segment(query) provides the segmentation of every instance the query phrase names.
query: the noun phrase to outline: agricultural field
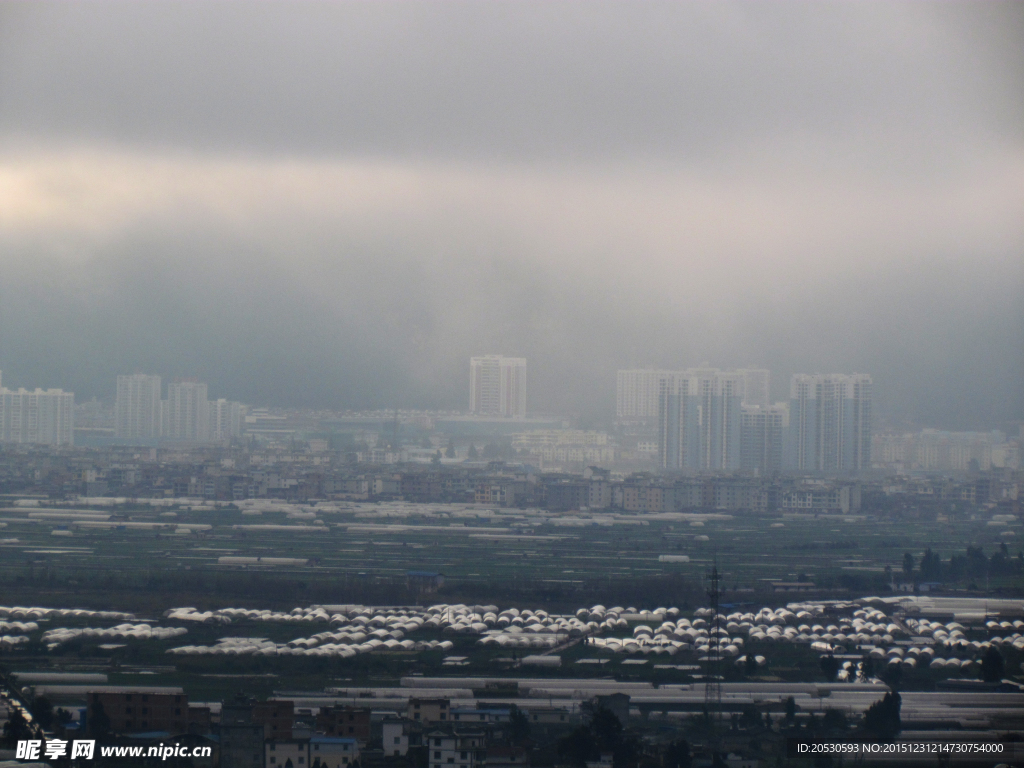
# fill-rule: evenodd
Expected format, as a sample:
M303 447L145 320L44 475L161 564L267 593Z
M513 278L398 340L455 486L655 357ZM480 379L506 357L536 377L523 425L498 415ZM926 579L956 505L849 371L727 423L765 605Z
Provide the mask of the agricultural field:
M12 506L0 511L0 582L10 595L77 595L79 604L148 611L179 602L215 607L258 599L265 605L354 602L404 604L440 599L479 603L524 600L562 611L589 602L663 602L695 607L704 599L704 576L714 561L723 575L723 600L736 603L757 602L782 590L838 598L887 593L902 582L940 581L939 589L996 595L1021 594L1019 552L1022 529L1018 519L977 515L926 522L896 521L865 516L755 515L594 512L558 513L451 505L391 503L294 505L260 502L216 506L168 500L159 506L142 503L67 507ZM919 569L923 554L930 549L941 563L939 580ZM409 578L409 572L444 575L434 583ZM918 570L905 577L903 569L907 552Z

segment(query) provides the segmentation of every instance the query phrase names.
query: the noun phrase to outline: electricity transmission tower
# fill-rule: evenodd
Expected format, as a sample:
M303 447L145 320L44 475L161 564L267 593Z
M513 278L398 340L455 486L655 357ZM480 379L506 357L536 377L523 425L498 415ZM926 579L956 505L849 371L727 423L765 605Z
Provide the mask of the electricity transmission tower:
M719 725L722 708L721 665L721 650L719 633L721 626L719 607L720 587L720 575L717 569L717 560L715 560L706 578L708 584L707 595L713 614L709 623L709 643L705 679L705 696L704 709L707 714L710 740L713 749L717 749Z

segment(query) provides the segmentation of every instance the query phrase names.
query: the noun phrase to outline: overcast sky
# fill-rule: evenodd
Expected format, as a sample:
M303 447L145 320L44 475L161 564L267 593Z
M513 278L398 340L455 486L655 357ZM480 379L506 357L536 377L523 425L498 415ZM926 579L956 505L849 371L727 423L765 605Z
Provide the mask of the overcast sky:
M7 386L61 386L87 397L112 398L116 373L141 371L206 379L213 395L259 404L331 407L467 407L469 355L499 353L528 357L531 408L609 418L617 367L761 364L774 369L773 395L785 398L791 372L867 372L875 375L877 408L886 422L964 429L1001 427L1024 416L1024 6L1018 2L666 3L643 2L25 3L0 0L0 366Z

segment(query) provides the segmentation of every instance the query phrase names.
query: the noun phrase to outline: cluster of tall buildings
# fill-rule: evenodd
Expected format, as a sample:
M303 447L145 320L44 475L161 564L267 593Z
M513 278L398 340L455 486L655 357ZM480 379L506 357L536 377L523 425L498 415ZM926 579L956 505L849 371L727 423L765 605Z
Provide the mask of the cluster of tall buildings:
M721 370L706 366L678 371L646 369L619 370L617 381L617 415L619 419L657 422L660 462L663 469L679 471L722 471L743 470L765 474L786 470L830 474L854 474L870 467L871 433L871 377L864 374L797 374L792 377L789 402L770 404L770 372L765 369Z
M477 415L512 418L523 418L526 414L526 359L506 357L499 355L488 355L470 358L470 413Z
M162 438L175 441L199 443L224 441L240 435L244 424L245 408L242 404L224 399L209 400L207 384L192 380L177 380L167 383L167 398L162 400L162 381L160 376L144 374L118 375L114 415L115 436L119 439L145 441Z
M0 386L0 442L38 444L57 446L73 444L74 430L74 393L56 389L39 389L29 390L22 388L12 390Z

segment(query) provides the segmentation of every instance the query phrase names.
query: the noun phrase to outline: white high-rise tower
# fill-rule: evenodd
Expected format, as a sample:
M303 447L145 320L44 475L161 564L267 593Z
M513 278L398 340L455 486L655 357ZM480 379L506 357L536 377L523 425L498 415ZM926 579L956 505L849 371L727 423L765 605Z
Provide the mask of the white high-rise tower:
M789 464L791 469L828 473L855 473L870 469L871 424L872 420L872 380L868 374L794 374L791 381L790 406L790 435Z
M168 395L166 409L164 416L164 435L170 439L192 442L207 442L210 436L209 423L209 409L207 384L187 380L168 383Z
M117 382L115 409L115 437L126 439L154 439L160 436L160 416L161 380L160 376L142 374L118 375Z
M470 412L474 414L507 417L526 417L526 358L510 358L497 355L488 355L470 358Z
M0 387L0 442L27 443L56 446L73 444L74 426L74 393L58 389L12 390Z

